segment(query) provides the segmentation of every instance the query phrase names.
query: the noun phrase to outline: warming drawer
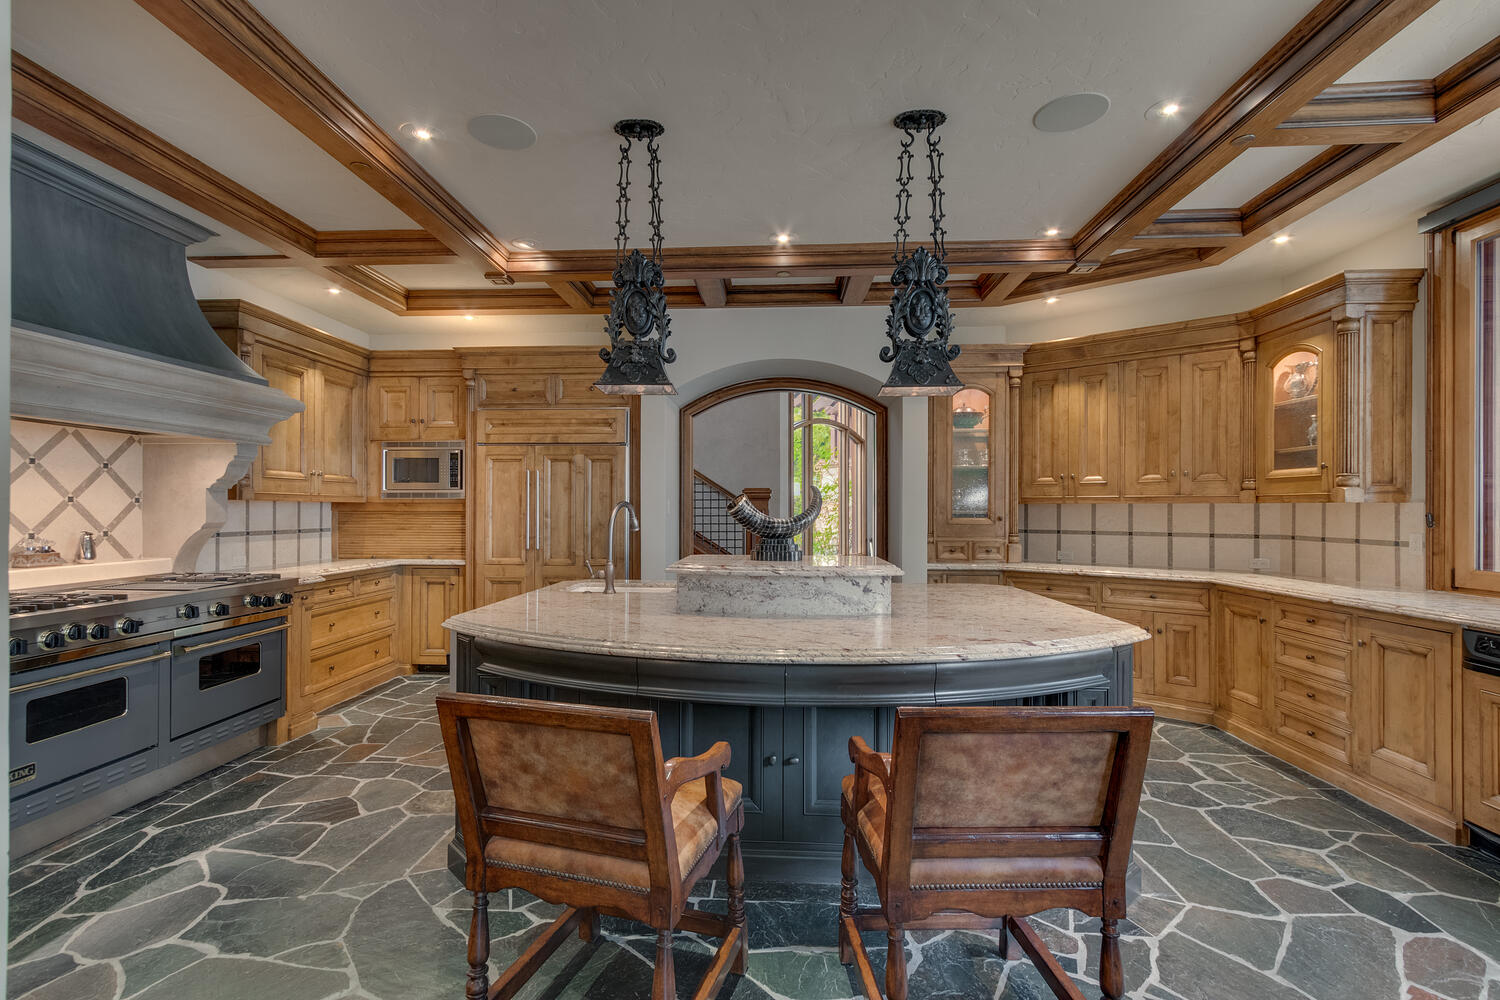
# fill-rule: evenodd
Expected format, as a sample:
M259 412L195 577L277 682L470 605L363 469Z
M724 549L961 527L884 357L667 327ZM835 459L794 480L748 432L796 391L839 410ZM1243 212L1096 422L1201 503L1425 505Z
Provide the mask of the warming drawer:
M170 736L172 740L264 705L282 700L285 683L286 618L282 617L248 623L232 629L178 639L172 646L170 693Z

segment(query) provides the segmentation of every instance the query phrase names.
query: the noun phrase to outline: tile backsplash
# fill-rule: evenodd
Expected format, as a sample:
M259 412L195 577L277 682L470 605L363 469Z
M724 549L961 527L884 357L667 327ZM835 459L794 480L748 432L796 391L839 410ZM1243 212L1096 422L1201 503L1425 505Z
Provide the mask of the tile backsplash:
M1026 504L1020 510L1024 558L1028 561L1099 565L1261 572L1365 585L1422 589L1425 585L1425 506L1420 503L1105 503L1097 504Z
M9 549L28 538L51 540L68 562L76 561L82 531L94 531L97 562L103 563L143 557L144 502L143 443L137 434L12 419L10 434L11 460Z
M324 503L277 501L229 501L226 523L203 547L196 568L200 571L268 570L326 561L332 559L333 518L330 504Z

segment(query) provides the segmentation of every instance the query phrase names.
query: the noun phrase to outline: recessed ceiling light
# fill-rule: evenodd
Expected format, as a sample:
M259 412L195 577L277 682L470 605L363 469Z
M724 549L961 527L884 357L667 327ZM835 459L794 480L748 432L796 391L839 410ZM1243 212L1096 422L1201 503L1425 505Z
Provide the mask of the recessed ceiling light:
M333 295L337 295L341 293L342 289L335 287L331 286L327 288L328 293Z
M399 129L400 133L411 139L421 142L428 142L433 140L437 135L436 131L429 126L413 122L402 123Z
M1049 305L1057 303L1059 301L1059 297L1054 296L1046 298L1045 303Z
M792 239L792 234L785 232L776 233L775 242L781 245L785 245L790 243Z
M529 124L512 116L496 114L474 116L467 124L467 130L472 137L483 144L502 150L517 151L529 148L538 140L536 130Z
M1109 109L1111 103L1105 95L1094 93L1082 93L1061 97L1049 102L1037 111L1033 118L1033 124L1039 130L1046 132L1066 132L1082 128L1100 119Z
M526 250L535 250L537 246L536 242L531 240L522 240L518 239L512 241L513 246Z
M1056 227L1050 227L1043 231L1046 237L1056 237L1060 235L1060 229Z
M465 314L464 319L468 321L472 321L474 319L474 315L466 315Z
M790 277L792 273L788 270L780 270L776 272L776 276L781 278Z
M1156 104L1147 110L1145 117L1149 120L1154 121L1169 120L1175 118L1182 112L1183 108L1180 102L1173 100L1166 100Z
M1281 245L1285 244L1291 241L1292 237L1289 235L1284 233L1273 237L1272 241L1274 244Z

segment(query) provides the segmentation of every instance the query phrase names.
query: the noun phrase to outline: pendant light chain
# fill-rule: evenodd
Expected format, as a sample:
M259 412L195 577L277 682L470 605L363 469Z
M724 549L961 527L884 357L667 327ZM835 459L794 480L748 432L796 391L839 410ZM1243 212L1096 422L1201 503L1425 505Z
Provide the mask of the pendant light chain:
M892 257L898 264L905 256L908 237L907 224L910 220L910 192L909 187L913 176L912 171L914 133L909 129L905 131L906 138L901 145L901 151L898 157L898 193L896 197L896 213L894 217L897 227L895 234L896 247Z
M946 260L946 249L945 244L946 230L942 224L945 218L944 195L941 185L943 181L941 139L935 135L935 125L929 125L927 132L927 150L929 169L932 233L934 255L940 263Z
M620 145L619 173L617 183L617 206L616 267L623 261L628 244L629 177L631 140L627 139Z
M650 223L652 233L651 242L653 260L660 264L663 239L661 230L662 222L660 184L660 163L657 145L654 138L646 140L649 157Z

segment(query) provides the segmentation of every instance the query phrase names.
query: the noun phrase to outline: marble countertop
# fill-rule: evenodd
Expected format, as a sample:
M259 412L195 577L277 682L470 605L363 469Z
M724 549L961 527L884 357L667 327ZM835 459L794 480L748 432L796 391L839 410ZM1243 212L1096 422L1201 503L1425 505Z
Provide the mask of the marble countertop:
M924 583L892 585L891 615L862 618L758 619L681 614L676 611L675 586L669 582L621 582L615 596L581 590L573 583L560 584L456 615L443 624L459 634L535 647L633 657L757 663L924 663L1025 658L1111 648L1149 639L1149 634L1134 626L1020 590L986 585L928 586Z
M1263 592L1279 597L1326 602L1361 610L1500 631L1500 599L1441 591L1383 588L1269 574L1189 569L1163 569L1048 563L1023 562L978 566L974 564L930 564L937 571L976 569L1078 576L1209 584Z
M411 566L440 566L463 567L466 561L460 559L405 558L367 559L344 559L275 569L285 579L290 579L299 584L317 583L329 577L381 569Z
M681 559L666 568L667 572L675 575L698 574L749 576L829 576L852 577L901 577L904 572L900 567L877 557L860 555L844 555L831 560L817 560L807 559L783 562L760 560L742 555L700 554Z

